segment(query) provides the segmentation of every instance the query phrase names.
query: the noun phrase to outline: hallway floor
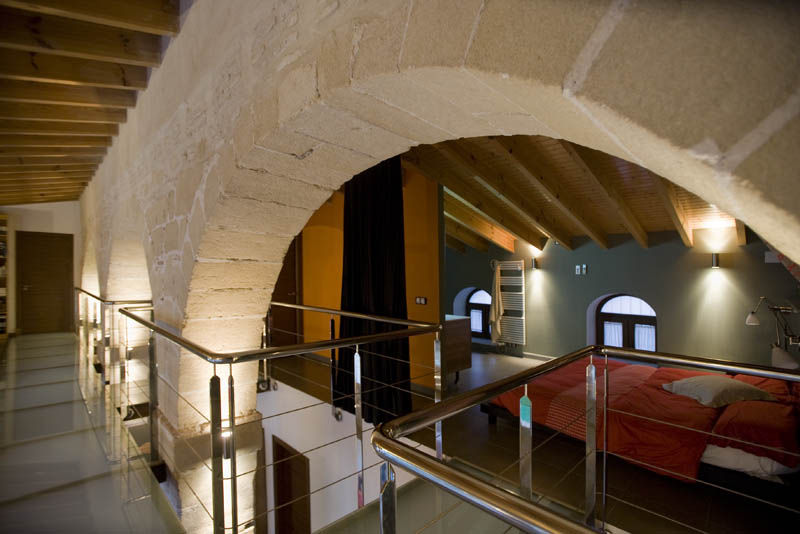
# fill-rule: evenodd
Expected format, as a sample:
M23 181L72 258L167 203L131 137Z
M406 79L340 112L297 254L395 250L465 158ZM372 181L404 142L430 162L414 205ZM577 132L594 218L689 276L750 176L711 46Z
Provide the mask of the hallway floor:
M10 340L2 364L0 388L0 523L3 532L102 532L106 533L182 531L175 515L163 499L146 462L134 447L109 447L108 432L115 434L117 443L128 434L117 418L109 417L100 377L84 358L78 358L78 342L72 333L19 336Z

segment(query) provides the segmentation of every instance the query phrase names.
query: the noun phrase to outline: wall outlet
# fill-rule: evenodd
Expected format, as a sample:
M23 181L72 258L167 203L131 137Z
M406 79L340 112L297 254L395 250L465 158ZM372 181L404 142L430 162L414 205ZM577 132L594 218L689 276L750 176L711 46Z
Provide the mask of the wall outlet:
M415 297L415 303L421 305L426 305L427 303L427 297Z
M581 266L579 265L575 265L575 275L580 275L581 273Z
M581 273L582 275L586 275L587 273L587 266L586 264L582 264L581 269Z

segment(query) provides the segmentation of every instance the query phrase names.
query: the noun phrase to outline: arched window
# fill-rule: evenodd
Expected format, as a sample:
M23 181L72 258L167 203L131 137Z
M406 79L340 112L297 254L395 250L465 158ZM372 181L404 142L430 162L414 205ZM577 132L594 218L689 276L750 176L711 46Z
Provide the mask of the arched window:
M491 295L487 292L481 289L476 289L468 295L466 310L470 318L471 332L474 337L491 338L489 320L491 301Z
M656 333L657 324L655 311L648 303L641 299L628 295L612 295L600 303L597 314L597 339L599 344L608 346L632 348L640 350L655 351L657 338Z

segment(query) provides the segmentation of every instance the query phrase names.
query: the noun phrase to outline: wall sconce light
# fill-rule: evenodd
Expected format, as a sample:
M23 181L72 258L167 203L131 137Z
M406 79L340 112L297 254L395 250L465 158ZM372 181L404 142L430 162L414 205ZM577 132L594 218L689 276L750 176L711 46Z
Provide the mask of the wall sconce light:
M716 269L720 268L719 261L719 253L712 253L712 263L711 267L712 269Z

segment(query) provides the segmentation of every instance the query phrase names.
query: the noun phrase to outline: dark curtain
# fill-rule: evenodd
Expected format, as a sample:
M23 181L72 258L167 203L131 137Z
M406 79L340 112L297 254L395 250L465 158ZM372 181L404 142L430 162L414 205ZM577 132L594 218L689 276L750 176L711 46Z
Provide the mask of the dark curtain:
M357 175L345 185L343 266L341 310L407 319L405 271L402 175L400 158L391 158ZM409 349L408 338L360 346L362 369L362 407L365 420L374 424L390 420L411 410L409 387ZM353 390L353 350L348 347L338 350L338 362L334 366L334 394L337 398L335 405L354 413ZM341 317L339 337L344 338L402 329L406 327L371 321ZM398 387L384 387L387 383Z

